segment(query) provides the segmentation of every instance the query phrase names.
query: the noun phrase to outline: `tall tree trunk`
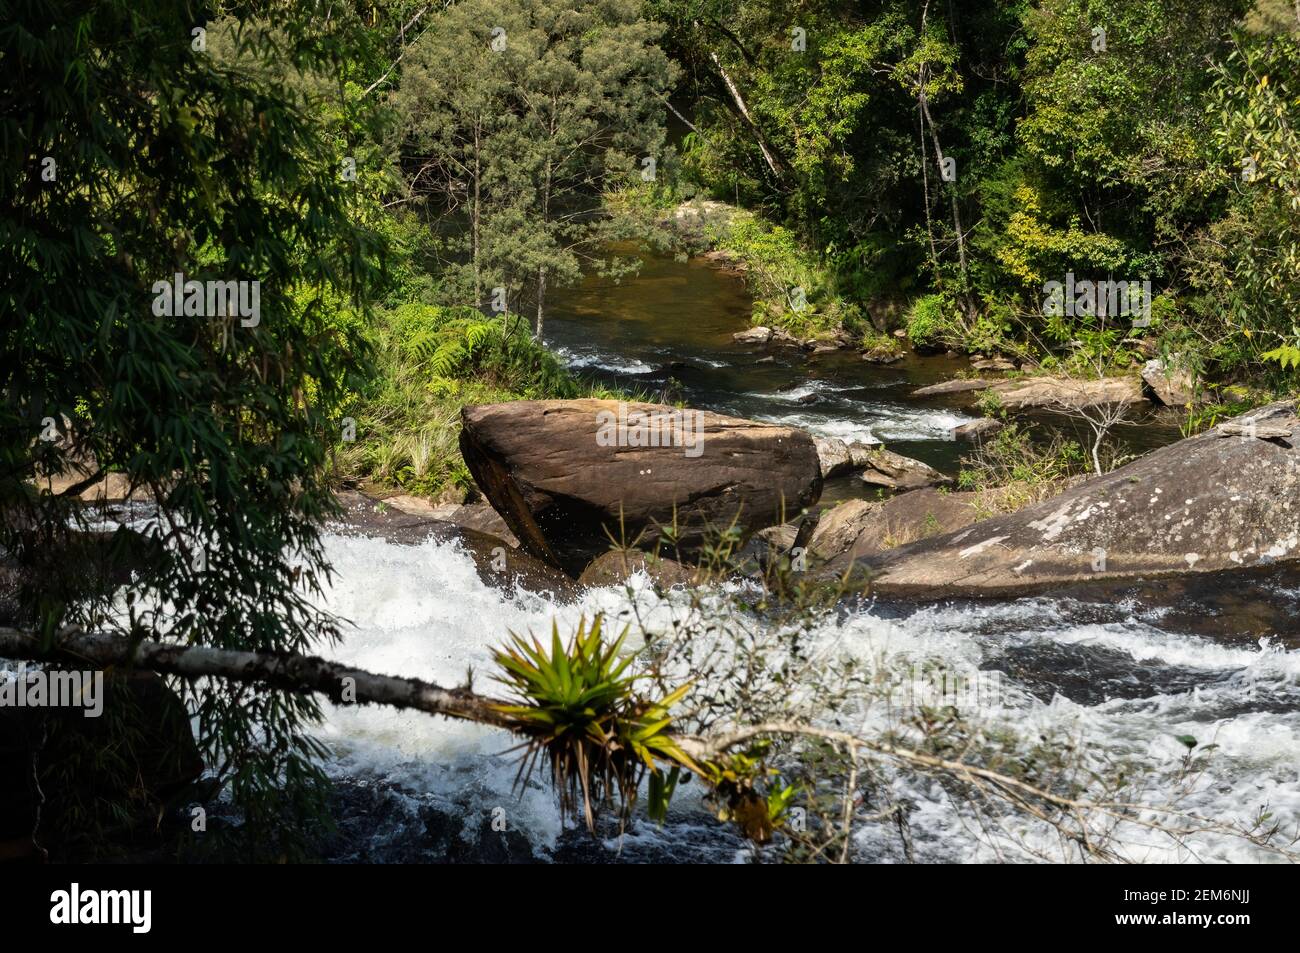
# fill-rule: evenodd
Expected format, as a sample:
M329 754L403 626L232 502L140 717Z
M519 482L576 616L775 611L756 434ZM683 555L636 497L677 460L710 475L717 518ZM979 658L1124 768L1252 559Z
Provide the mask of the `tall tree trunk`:
M769 169L778 181L785 182L788 177L788 167L777 151L771 145L752 117L739 89L723 65L716 52L711 51L710 56L731 98L735 110L750 131L758 146Z
M957 196L956 184L953 182L949 184L949 191L961 271L964 280L968 269L964 238L964 234ZM937 162L941 169L944 159L943 154L935 125L931 116L928 104L928 98L922 85L919 98L922 110L930 131Z
M542 340L544 319L544 306L546 290L546 279L547 271L546 264L541 264L538 269L536 323L534 337L540 344ZM549 156L546 161L542 200L542 223L545 228L549 223L549 202L551 194L553 171L552 161Z
M973 305L967 292L968 278L968 268L963 229L955 180L950 185L949 191L963 287L959 302L968 319L972 319L974 315ZM928 63L922 62L919 68L917 94L921 114L922 140L928 123L938 167L942 173L944 157L936 127L930 112L926 87L928 75ZM925 0L921 10L920 35L924 36L928 19L929 0ZM929 223L928 176L925 180L927 195L927 223Z
M536 320L534 337L538 342L542 341L544 317L544 302L546 290L546 268L543 264L538 270L537 291L537 301Z
M481 308L483 300L482 291L480 250L481 193L481 145L480 124L476 118L474 133L474 182L471 215L471 233L474 282L474 299L477 306Z
M925 156L925 121L923 112L918 107L919 133L920 138L919 143L920 160L923 179L923 189L927 234L932 264L937 268L938 264L937 249L934 236L931 202L928 183L928 163Z

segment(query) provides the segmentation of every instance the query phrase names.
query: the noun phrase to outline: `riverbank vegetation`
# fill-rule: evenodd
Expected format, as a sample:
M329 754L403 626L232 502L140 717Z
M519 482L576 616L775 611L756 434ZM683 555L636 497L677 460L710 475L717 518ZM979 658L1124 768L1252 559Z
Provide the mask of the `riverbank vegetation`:
M1172 0L1084 5L1077 0L969 5L816 2L797 11L741 0L618 2L600 6L595 33L584 36L563 3L505 4L466 0L440 12L403 2L364 26L374 79L345 91L339 113L384 116L388 128L373 136L354 120L345 130L367 157L355 185L369 217L407 235L406 276L378 316L380 381L355 395L365 446L340 445L341 475L435 496L466 484L464 465L427 462L455 452L455 405L467 395L558 397L582 391L541 348L549 299L586 273L621 276L637 269L636 249L704 254L742 274L754 298L752 320L801 341L858 348L873 361L895 361L907 348L983 355L1066 375L1131 374L1153 356L1198 383L1198 403L1233 406L1230 388L1250 387L1257 402L1294 386L1299 342L1289 317L1300 264L1287 250L1298 232L1294 97L1288 90L1297 47L1295 18L1278 2L1220 4L1209 10ZM433 353L406 353L412 317L393 318L414 296L427 303L425 330L461 359L412 389ZM498 324L513 354L507 374L494 365L508 348L465 339ZM1128 313L1103 313L1107 281L1134 292ZM1103 283L1092 299L1053 300L1047 288ZM468 52L460 38L490 22L498 32Z
M1294 385L1296 256L1300 203L1295 77L1300 46L1295 8L1280 0L1207 4L1160 0L937 4L815 2L798 7L741 0L658 0L649 6L669 26L666 45L683 67L677 95L690 114L693 130L682 151L683 178L716 198L753 208L811 252L836 295L865 312L880 332L903 326L917 345L1045 358L1085 348L1107 322L1098 315L1050 313L1043 285L1066 279L1151 282L1150 312L1110 317L1108 324L1216 382L1247 379L1283 390Z

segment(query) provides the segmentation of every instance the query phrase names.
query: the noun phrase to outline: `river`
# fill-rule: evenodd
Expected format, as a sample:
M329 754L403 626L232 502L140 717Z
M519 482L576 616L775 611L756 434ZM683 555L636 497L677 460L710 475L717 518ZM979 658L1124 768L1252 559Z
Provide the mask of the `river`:
M1300 579L1269 574L1141 585L1096 598L1078 592L984 603L855 604L826 619L816 632L817 650L829 658L846 654L884 664L1000 673L1002 690L978 712L990 730L1013 729L1029 737L1069 738L1095 767L1130 761L1146 767L1146 800L1217 818L1247 822L1263 809L1294 830L1300 818ZM823 434L884 442L952 473L962 448L945 437L969 415L955 402L910 399L913 388L952 376L962 365L948 357L915 358L887 367L865 364L853 351L819 356L735 344L730 335L748 325L749 300L741 283L700 261L656 260L619 285L593 278L560 297L548 319L547 343L575 369L655 396L667 391L692 406L795 425ZM679 794L664 828L643 822L596 839L561 823L552 792L535 782L519 794L512 740L501 731L388 709L329 708L322 735L333 753L327 768L339 784L340 831L327 848L332 860L736 861L754 858L754 851L708 814L689 788ZM491 672L490 650L511 631L544 633L556 619L562 631L598 611L639 624L651 636L685 611L683 594L658 595L639 578L632 589L591 589L575 602L488 587L456 544L431 541L412 547L330 532L326 547L338 573L325 603L353 624L334 657L371 670L458 684L468 669ZM909 806L910 856L888 825L866 823L857 828L850 856L862 862L1078 859L1042 824L1014 817L995 830L977 831L940 785L896 772L889 777L893 795ZM1238 838L1204 834L1183 845L1128 821L1120 829L1124 858L1139 861L1268 861L1273 855ZM1137 450L1177 438L1177 428L1149 421L1124 435ZM1182 735L1209 749L1197 772L1184 772ZM827 486L827 500L863 492L848 480Z

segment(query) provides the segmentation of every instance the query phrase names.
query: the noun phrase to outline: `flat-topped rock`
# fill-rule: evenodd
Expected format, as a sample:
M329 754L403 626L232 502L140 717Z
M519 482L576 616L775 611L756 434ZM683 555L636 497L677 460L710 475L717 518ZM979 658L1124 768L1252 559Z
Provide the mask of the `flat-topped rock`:
M1064 410L1075 410L1110 404L1133 404L1145 400L1140 381L1135 377L1115 377L1088 379L1049 377L1033 377L996 383L992 388L1004 408L1012 410L1037 408Z
M953 379L922 387L911 392L913 396L920 397L972 392L984 390L992 386L996 382L982 379Z
M1039 409L1054 410L1076 410L1109 404L1134 404L1145 400L1142 383L1137 377L1077 378L1038 376L996 381L977 379L954 379L914 390L911 396L924 397L991 391L997 395L1002 406L1009 410Z
M694 553L710 534L734 524L743 538L759 528L787 521L820 497L822 477L812 436L800 430L706 412L649 404L584 399L565 401L523 401L463 408L461 451L479 487L526 550L575 576L615 541L651 548L675 520L678 527L676 553Z

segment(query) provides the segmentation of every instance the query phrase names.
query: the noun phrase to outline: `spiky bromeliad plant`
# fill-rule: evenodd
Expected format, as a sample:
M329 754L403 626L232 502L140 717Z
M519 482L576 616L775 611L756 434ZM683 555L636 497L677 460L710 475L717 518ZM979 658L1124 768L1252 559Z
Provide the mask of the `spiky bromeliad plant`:
M607 645L602 638L603 617L597 614L588 627L584 617L567 649L554 622L549 653L540 641L511 634L511 643L493 654L502 673L496 677L518 695L522 703L498 706L511 721L513 730L527 739L517 781L525 784L540 760L548 763L564 816L577 816L580 793L585 824L593 830L598 809L618 797L624 822L633 808L640 782L649 774L650 817L661 820L682 770L703 774L667 731L672 721L669 711L691 688L688 682L658 701L641 698L634 689L639 676L628 673L634 656L620 656L628 629Z

